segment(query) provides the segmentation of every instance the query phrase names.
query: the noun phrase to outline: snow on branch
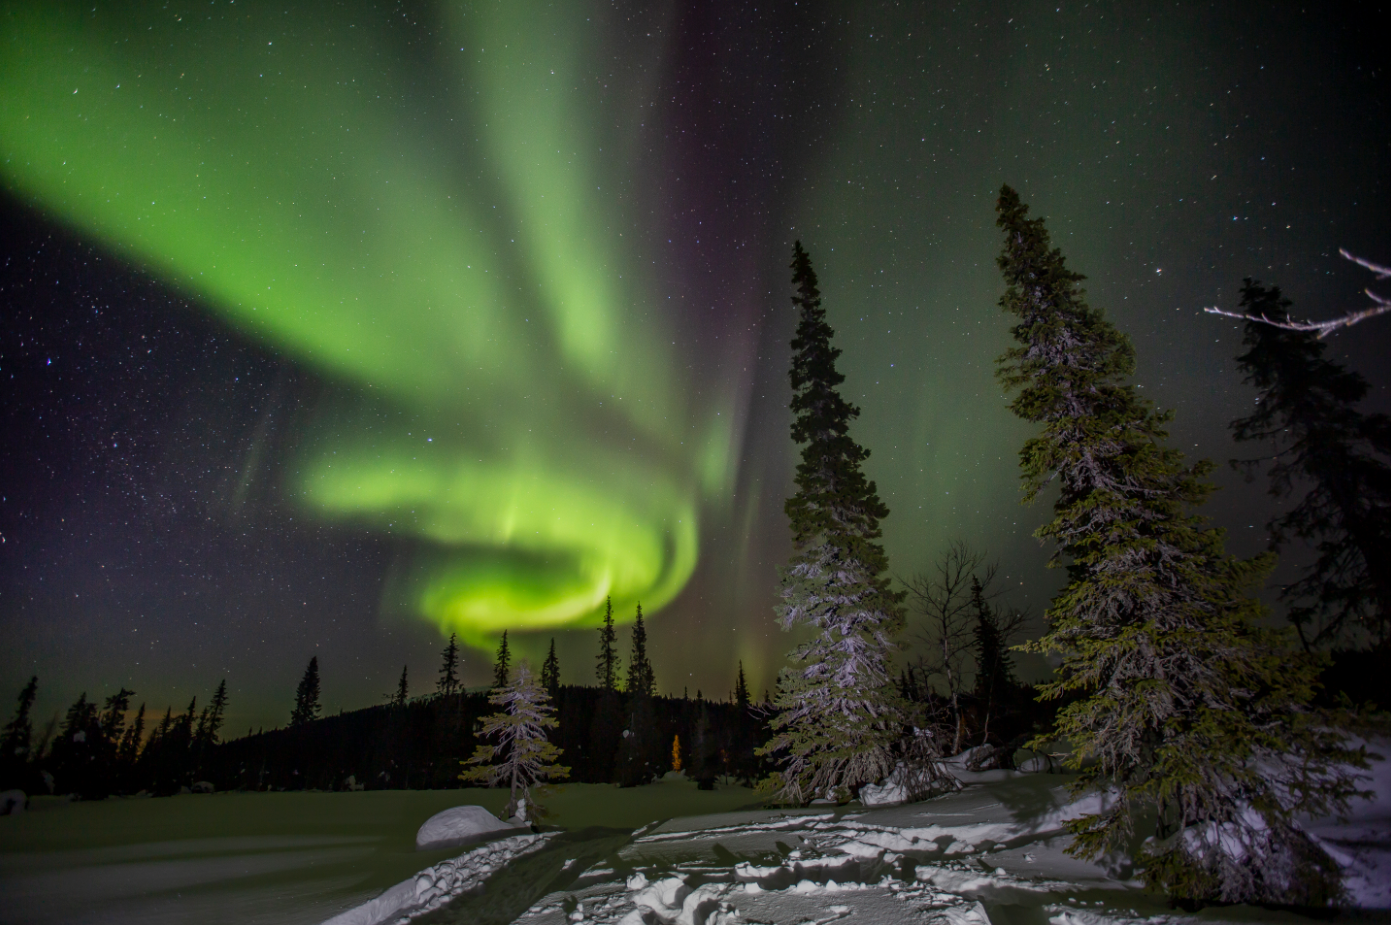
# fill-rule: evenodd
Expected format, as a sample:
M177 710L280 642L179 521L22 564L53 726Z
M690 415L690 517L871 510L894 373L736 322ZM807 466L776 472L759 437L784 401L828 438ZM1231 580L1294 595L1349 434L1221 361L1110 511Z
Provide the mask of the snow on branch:
M1371 307L1322 322L1302 322L1291 320L1275 320L1265 316L1231 312L1215 307L1203 308L1206 313L1247 321L1264 323L1282 329L1304 332L1316 332L1320 339L1336 331L1372 317L1391 312L1391 301L1366 288L1365 293L1376 303ZM1378 280L1391 279L1391 267L1374 263L1351 254L1340 248L1340 255L1373 272Z

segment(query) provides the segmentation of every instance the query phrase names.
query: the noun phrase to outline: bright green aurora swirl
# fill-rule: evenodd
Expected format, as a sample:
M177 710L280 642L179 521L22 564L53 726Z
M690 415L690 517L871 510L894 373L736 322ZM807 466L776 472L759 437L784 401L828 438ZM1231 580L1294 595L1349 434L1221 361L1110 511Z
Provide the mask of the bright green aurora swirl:
M342 387L288 462L297 498L316 515L410 538L408 603L443 630L482 646L502 630L588 625L609 595L618 614L664 606L682 589L696 565L701 500L727 491L732 445L728 399L691 399L655 294L625 209L622 166L637 125L593 76L603 40L581 4L510 2L439 7L433 43L413 42L411 31L317 4L119 4L113 9L34 3L8 9L0 55L0 167L9 186L37 206L163 276L243 332L311 366Z

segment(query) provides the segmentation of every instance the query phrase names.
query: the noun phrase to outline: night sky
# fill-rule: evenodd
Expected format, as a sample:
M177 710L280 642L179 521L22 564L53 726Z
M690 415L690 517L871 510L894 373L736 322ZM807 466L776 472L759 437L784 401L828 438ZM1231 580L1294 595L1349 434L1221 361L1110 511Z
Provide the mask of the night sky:
M1005 604L1041 611L1060 579L1032 534L1048 511L1018 505L1016 452L1029 431L1009 415L992 371L1007 343L992 205L1002 182L1017 188L1088 283L1090 299L1135 341L1144 393L1175 411L1174 444L1220 461L1258 451L1232 445L1225 427L1254 401L1234 370L1240 325L1201 314L1206 304L1235 309L1243 276L1281 285L1303 316L1326 317L1364 306L1372 275L1338 257L1338 248L1391 262L1391 126L1379 4L528 3L169 3L6 4L0 11L0 382L5 390L0 458L0 708L36 673L41 721L77 698L131 688L154 709L205 699L224 676L231 696L227 733L286 723L303 666L317 654L328 712L379 703L408 663L414 694L431 689L448 633L466 640L465 682L486 684L497 633L535 660L555 636L565 683L592 683L596 617L609 595L621 620L648 613L659 689L726 696L740 658L761 695L791 642L774 624L775 569L790 553L782 502L793 491L786 371L793 323L787 264L799 238L816 265L871 476L891 510L884 537L896 575L920 572L956 537L999 560ZM1373 382L1369 407L1391 410L1391 321L1378 318L1333 338L1330 352ZM1262 548L1270 501L1223 467L1209 513L1243 555Z

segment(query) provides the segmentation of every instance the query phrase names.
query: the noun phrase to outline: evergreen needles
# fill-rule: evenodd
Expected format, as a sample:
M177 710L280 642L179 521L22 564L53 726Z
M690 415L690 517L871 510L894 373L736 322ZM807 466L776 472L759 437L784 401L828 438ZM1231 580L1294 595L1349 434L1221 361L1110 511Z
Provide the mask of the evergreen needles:
M483 718L480 733L481 737L496 738L497 745L477 745L474 755L464 764L475 765L459 775L461 780L483 783L487 786L504 785L510 787L510 798L504 814L533 820L543 811L532 796L531 788L544 780L568 777L569 769L556 763L562 751L547 740L547 732L557 726L549 695L532 674L524 660L519 665L511 682L492 691L488 701L502 711Z
M1187 468L1180 453L1163 445L1167 420L1125 381L1135 367L1131 343L1084 301L1080 280L1012 189L1003 187L996 211L1006 241L998 262L1008 287L1000 303L1014 318L1015 345L1001 359L999 377L1013 393L1015 414L1042 427L1021 451L1024 495L1032 501L1050 484L1059 488L1052 519L1035 534L1054 541L1070 579L1046 612L1050 631L1028 648L1060 657L1057 677L1043 688L1043 697L1080 697L1057 714L1056 733L1074 747L1067 763L1080 774L1077 788L1101 790L1100 809L1071 823L1073 853L1086 858L1130 852L1140 819L1157 811L1159 825L1140 855L1146 882L1182 900L1257 901L1321 905L1340 891L1336 864L1295 825L1296 813L1343 807L1353 791L1348 765L1362 760L1309 706L1317 666L1290 650L1283 636L1258 626L1264 610L1251 594L1270 567L1270 556L1240 561L1225 553L1222 534L1191 513L1211 492L1206 461Z
M796 476L797 492L784 506L793 532L794 556L782 571L779 613L784 628L807 626L817 635L790 652L791 666L782 672L771 726L774 736L758 753L782 758L782 769L763 782L760 790L772 801L802 804L816 798L848 799L862 785L880 780L893 769L905 711L890 674L889 660L902 624L901 593L890 591L878 522L889 513L860 467L869 454L848 435L849 422L860 413L836 391L844 377L835 369L837 356L809 257L797 241L793 259L794 305L800 313L790 371L794 442L804 445Z

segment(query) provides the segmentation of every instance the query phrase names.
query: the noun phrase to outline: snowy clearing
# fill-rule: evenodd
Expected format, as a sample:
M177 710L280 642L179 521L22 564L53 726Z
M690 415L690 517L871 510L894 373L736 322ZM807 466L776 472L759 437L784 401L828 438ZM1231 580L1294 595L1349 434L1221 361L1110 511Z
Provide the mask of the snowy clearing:
M500 812L507 794L500 791L385 791L361 793L236 794L67 804L44 797L23 814L0 820L0 923L322 923L466 923L470 925L828 925L840 922L874 925L1173 925L1207 922L1309 922L1293 913L1234 906L1186 915L1139 888L1126 864L1096 865L1067 857L1061 823L1085 807L1068 800L1065 774L961 771L966 788L916 805L819 807L788 811L751 808L751 791L733 786L704 793L682 779L626 790L606 785L567 785L549 802L564 832L497 834L494 841L440 851L415 851L414 840L422 823L447 806L469 803ZM1375 762L1368 784L1381 799L1358 802L1349 821L1310 820L1307 827L1347 866L1349 889L1367 910L1391 910L1391 762ZM1391 911L1342 912L1338 920L1391 922Z

